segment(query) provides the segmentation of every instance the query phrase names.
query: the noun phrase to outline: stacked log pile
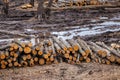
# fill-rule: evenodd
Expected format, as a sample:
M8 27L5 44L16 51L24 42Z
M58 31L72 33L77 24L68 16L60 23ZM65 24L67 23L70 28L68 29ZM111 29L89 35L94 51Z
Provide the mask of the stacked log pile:
M54 63L57 64L61 62L66 62L70 64L79 64L82 62L87 62L85 63L94 62L106 64L120 64L120 45L115 43L111 44L111 46L106 45L104 42L95 42L85 41L79 38L74 40L75 39L70 39L64 40L60 38L58 39L57 37L53 37L42 41L39 41L39 43L35 43L37 44L33 46L31 42L21 42L17 40L11 42L7 45L0 47L0 68L4 69L7 68L21 67L30 66L39 65L50 64Z

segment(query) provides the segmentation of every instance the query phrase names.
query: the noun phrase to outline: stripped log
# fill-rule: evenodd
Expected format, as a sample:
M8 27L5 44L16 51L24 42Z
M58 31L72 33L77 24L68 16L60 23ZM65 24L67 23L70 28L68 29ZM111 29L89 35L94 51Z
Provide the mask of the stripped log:
M98 42L96 43L102 46L113 53L115 55L119 57L120 57L120 56L119 52L118 54L116 50L109 47L105 44L102 42Z
M77 43L72 39L68 39L67 41L68 41L74 50L74 51L78 51L79 48Z
M120 48L112 48L108 46L102 42L95 42L97 43L91 42L87 42L79 38L77 40L69 39L70 40L57 39L55 36L55 39L51 38L47 40L48 39L41 41L42 42L36 44L33 46L31 42L21 42L17 40L13 41L10 44L9 42L9 47L5 48L2 48L5 50L1 50L0 53L0 68L2 68L3 69L9 67L7 68L16 67L33 66L36 64L37 64L41 65L54 63L57 64L61 62L66 62L72 64L81 64L79 63L84 62L88 63L92 61L93 62L101 63L106 64L112 64L117 63L115 64L120 64L120 57L119 52L120 51L116 50Z
M63 43L67 48L67 50L72 51L72 47L67 41L62 39L63 38L58 39L60 40L62 45Z
M89 53L92 57L93 54L88 44L83 40L79 38L78 40L77 40L81 47L83 48L87 55L89 55Z
M52 50L53 52L51 53L55 56L56 56L55 47L52 39L50 38L49 40L51 44Z
M93 42L89 42L89 44L91 44L92 46L94 46L92 47L94 50L97 50L97 52L99 55L103 57L110 56L111 54L110 54L110 51L108 51L107 49L105 49L99 46L96 43ZM93 47L94 47L94 48Z
M53 39L65 52L67 49L67 47L63 44L61 42L57 37L53 37Z

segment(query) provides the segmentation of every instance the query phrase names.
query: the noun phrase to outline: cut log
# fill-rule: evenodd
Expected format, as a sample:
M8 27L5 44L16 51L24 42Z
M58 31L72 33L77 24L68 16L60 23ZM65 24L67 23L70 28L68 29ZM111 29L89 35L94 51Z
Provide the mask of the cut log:
M31 53L32 49L29 47L25 47L24 49L24 53L27 54Z
M69 55L69 60L72 60L73 59L72 55Z
M39 57L40 56L43 55L44 48L45 47L41 46L39 51L38 52Z
M5 53L4 52L0 52L0 59L2 59L2 60L6 58Z
M56 56L55 47L52 39L50 38L49 40L51 44L52 50L53 52L51 53L55 56Z
M40 50L40 46L35 46L35 50L38 51Z
M8 65L9 68L13 67L13 65L14 64L10 63Z
M76 64L80 64L80 54L77 55Z
M65 59L66 58L69 58L69 54L65 53L67 54L64 54Z
M77 43L72 39L68 39L67 41L68 41L75 51L78 51L79 48Z
M72 51L73 49L71 45L65 40L64 41L61 37L59 40L60 40L62 45L63 44L66 46L67 50Z
M39 59L37 58L39 57L34 57L34 62L37 63Z
M1 68L4 69L6 68L6 65L1 65Z
M37 53L36 49L33 49L32 51L32 55L35 56L37 55Z
M89 52L91 56L94 54L92 52L89 46L85 41L79 38L78 40L78 42L82 48L83 48L86 54L89 55ZM91 58L92 58L92 57Z
M112 55L109 53L111 52L106 49L99 46L95 43L91 42L88 43L91 44L92 48L92 49L97 50L97 52L100 56L104 57Z
M63 44L62 43L57 37L53 37L53 39L65 52L67 49L67 47Z
M50 57L50 61L53 62L54 60L54 55L51 55Z
M19 65L19 64L16 60L14 63L13 61L13 66L16 67L20 66Z
M92 61L91 60L88 56L86 59L87 64L88 63Z
M39 59L39 64L41 65L45 64L45 60L42 58Z
M79 52L83 57L87 55L84 51L80 45L81 44L78 44ZM77 42L78 42L78 41L77 40Z
M31 54L27 54L29 55L26 55L26 57L29 61L32 57Z
M55 41L54 45L57 53L61 53L61 48Z
M119 57L120 57L120 56L119 52L118 54L116 50L109 47L103 42L98 42L96 43L102 46L113 53L115 55Z
M107 59L112 62L115 62L116 58L115 56L111 54L111 56L107 56Z

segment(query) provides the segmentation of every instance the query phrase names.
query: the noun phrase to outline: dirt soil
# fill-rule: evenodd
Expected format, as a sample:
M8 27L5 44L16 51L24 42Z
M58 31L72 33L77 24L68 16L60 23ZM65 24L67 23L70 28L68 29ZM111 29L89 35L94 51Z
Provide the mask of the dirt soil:
M86 41L90 40L93 41L103 41L108 44L113 42L120 43L120 8L108 9L95 9L89 10L91 9L79 10L68 10L62 11L64 10L58 11L52 11L50 19L46 22L40 22L36 19L34 18L36 14L36 7L31 9L24 10L20 9L21 4L22 4L28 1L27 0L23 0L23 2L21 1L17 2L15 6L15 1L10 3L9 17L3 18L6 17L2 14L0 14L0 30L4 30L21 34L33 35L37 36L41 38L49 37L54 35L55 36L61 37L66 39L69 38L73 38L80 37ZM59 63L61 64L56 64L39 66L20 68L16 68L0 70L0 80L119 80L120 78L120 69L119 65L107 65L95 63L82 63L79 65L73 65L65 63ZM17 35L11 35L3 33L0 33L0 44L4 43L10 39L19 38L24 38ZM107 22L108 22L107 25L103 23ZM93 32L92 36L89 34ZM95 32L100 32L101 33L97 33ZM31 39L26 39L29 40Z
M74 65L63 63L58 64L47 65L39 66L30 67L20 68L16 68L10 69L0 70L0 80L119 80L120 78L120 68L119 66L111 65L106 65L94 63L83 63L79 65Z

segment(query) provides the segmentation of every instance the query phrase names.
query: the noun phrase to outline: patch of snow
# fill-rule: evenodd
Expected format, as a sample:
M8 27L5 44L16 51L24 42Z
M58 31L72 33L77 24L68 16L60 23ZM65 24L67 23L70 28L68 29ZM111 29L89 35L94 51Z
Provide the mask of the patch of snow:
M120 22L108 21L106 22L104 22L99 25L109 26L116 25L120 25Z

